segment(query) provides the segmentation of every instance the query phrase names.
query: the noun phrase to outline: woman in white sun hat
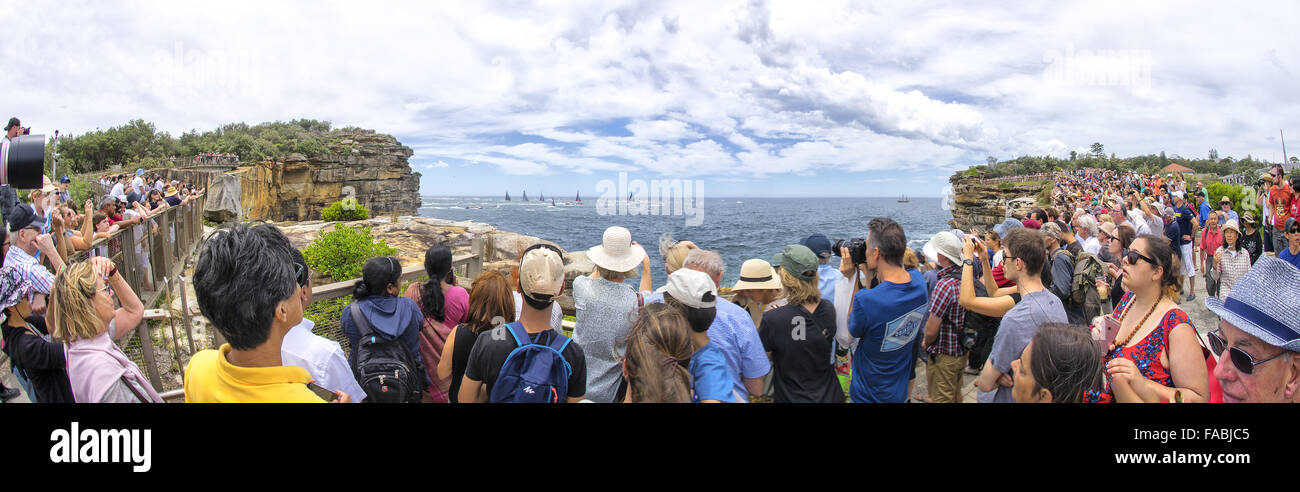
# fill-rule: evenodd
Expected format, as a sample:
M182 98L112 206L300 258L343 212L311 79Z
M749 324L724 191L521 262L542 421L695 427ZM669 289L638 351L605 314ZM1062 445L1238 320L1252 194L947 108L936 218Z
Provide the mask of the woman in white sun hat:
M770 263L762 259L749 259L742 264L739 281L731 288L734 295L732 302L746 309L751 315L756 327L760 324L763 312L785 304L785 302L777 303L782 287L781 280Z
M644 249L631 239L630 233L626 228L614 226L606 229L601 245L590 248L587 252L589 259L597 266L589 276L579 276L573 280L573 296L577 317L572 339L584 349L587 365L587 398L595 402L607 403L616 401L616 395L622 382L620 365L625 351L626 339L635 320L638 308L643 302L638 290L623 282L632 276L637 265L641 265L640 290L650 290L650 261Z

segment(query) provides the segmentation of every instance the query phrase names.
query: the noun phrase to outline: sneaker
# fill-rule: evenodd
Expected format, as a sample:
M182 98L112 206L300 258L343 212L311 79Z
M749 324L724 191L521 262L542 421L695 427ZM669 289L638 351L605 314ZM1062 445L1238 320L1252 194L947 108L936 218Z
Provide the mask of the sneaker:
M1186 298L1184 302L1189 302L1193 300L1195 300L1196 296L1193 294L1189 294Z
M0 391L0 398L3 402L7 402L21 395L21 390L14 388L6 388L2 391Z
M979 375L982 369L978 369L970 367L966 367L963 372L968 375Z

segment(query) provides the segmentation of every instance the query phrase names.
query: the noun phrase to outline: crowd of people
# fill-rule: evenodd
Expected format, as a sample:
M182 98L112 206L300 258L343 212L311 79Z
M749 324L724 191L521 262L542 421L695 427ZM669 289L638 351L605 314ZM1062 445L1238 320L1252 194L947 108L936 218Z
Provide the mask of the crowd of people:
M25 393L30 401L45 403L162 401L151 384L115 343L143 322L144 305L111 258L120 249L134 243L142 289L152 290L148 250L140 246L144 235L165 235L151 219L170 207L183 206L202 193L160 193L161 185L150 175L151 184L143 184L145 173L138 170L136 184L118 176L114 192L99 199L89 198L80 206L72 201L69 176L62 176L55 185L46 177L42 188L32 190L23 200L9 185L0 185L0 245L0 331L3 335L0 346L21 389L0 386L0 401L9 401ZM14 118L1 144L7 145L20 126ZM131 242L105 240L119 233ZM80 252L90 250L85 260L73 261Z
M1178 177L1096 170L1056 173L1051 206L1013 215L988 230L940 231L922 248L910 249L903 226L884 216L867 221L865 237L834 243L821 233L794 240L769 257L742 260L738 282L724 290L725 258L702 245L661 236L658 246L667 281L654 287L651 258L626 228L613 226L586 252L594 267L570 283L576 319L570 336L563 330L558 299L567 289L563 250L544 242L524 249L509 274L488 270L464 288L452 267L452 251L442 244L428 247L423 265L429 279L402 289L403 266L392 256L368 259L339 320L350 351L317 333L303 314L312 297L310 271L302 255L273 224L233 225L206 237L192 277L199 308L227 343L192 355L184 375L186 402L613 402L740 403L769 398L775 402L961 402L964 374L973 376L979 402L1300 402L1300 298L1289 293L1300 292L1300 227L1294 185L1277 166L1269 171L1260 216L1236 212L1231 198L1215 210L1204 187ZM140 300L106 257L68 264L66 251L87 247L114 228L141 227L174 193L159 193L162 183L138 169L133 180L121 175L99 210L86 203L84 216L60 203L56 186L33 194L33 205L19 204L8 215L0 292L5 348L33 401L158 402L162 399L114 342L142 322ZM1183 305L1199 301L1220 319L1203 338ZM1195 300L1197 278L1205 282L1207 298ZM923 366L926 392L919 392L915 381Z
M1290 184L1268 191L1267 221L1260 225L1250 213L1235 218L1231 202L1217 210L1204 208L1205 195L1178 178L1090 170L1055 175L1054 205L1009 218L987 231L940 231L920 250L909 249L903 227L887 217L869 220L865 239L834 244L820 233L792 242L768 259L746 259L728 297L720 287L727 266L721 255L688 241L659 238L666 284L651 286L651 258L625 227L611 227L587 253L595 268L571 281L576 318L570 338L559 328L556 298L566 290L563 251L546 243L525 249L509 275L491 271L476 277L468 291L458 285L447 246L429 247L424 266L429 279L400 292L402 268L393 257L368 260L340 323L353 352L346 357L339 344L312 333L301 312L310 295L306 263L274 225L240 226L213 234L201 255L194 279L200 307L230 344L195 356L187 370L186 401L419 402L748 402L763 396L777 402L915 402L917 369L924 364L926 402L961 402L964 374L973 374L979 402L1257 402L1300 401L1300 301L1277 292L1300 292L1300 269L1288 260L1300 249L1300 227L1292 217ZM1194 283L1206 270L1215 287L1202 303L1220 319L1203 338L1182 303L1195 302ZM1273 227L1280 216L1287 248L1275 253L1263 249L1256 226ZM222 310L233 303L252 310Z

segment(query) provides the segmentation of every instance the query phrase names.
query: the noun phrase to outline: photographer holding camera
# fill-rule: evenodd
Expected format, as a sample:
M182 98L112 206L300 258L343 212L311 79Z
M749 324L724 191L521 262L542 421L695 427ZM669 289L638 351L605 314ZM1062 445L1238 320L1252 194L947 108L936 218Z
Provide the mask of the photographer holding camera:
M891 219L880 217L871 220L868 225L869 231L865 240L838 244L841 255L841 272L845 282L855 279L852 290L843 284L837 286L837 292L852 292L847 334L836 334L841 346L850 346L853 338L862 338L862 343L854 353L850 397L852 402L904 402L908 400L907 385L914 358L912 348L923 328L928 303L924 280L919 274L909 272L903 268L902 260L906 249L906 237L901 226ZM862 288L865 282L873 278L879 280L879 285L869 289Z

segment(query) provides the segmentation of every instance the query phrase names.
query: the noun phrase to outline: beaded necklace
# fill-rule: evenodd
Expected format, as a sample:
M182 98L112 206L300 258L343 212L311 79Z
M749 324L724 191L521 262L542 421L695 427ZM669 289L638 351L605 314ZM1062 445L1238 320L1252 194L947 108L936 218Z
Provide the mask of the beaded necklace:
M1132 338L1142 327L1160 303L1159 299L1155 302L1154 302L1150 309L1141 320L1122 342L1113 342L1110 349L1112 351L1118 348L1125 347ZM1121 314L1119 320L1121 323L1134 303L1130 301L1125 307L1124 311Z

